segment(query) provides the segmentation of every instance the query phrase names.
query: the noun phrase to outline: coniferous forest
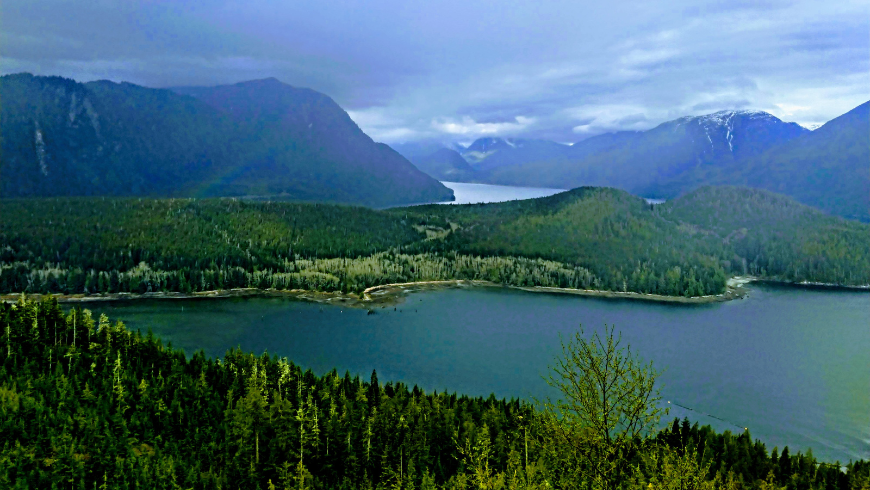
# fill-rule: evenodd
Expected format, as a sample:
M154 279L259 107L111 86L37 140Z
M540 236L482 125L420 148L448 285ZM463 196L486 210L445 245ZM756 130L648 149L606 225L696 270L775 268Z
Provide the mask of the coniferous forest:
M358 293L372 286L413 281L471 279L516 286L541 286L693 297L724 293L728 276L751 275L768 280L853 286L870 285L870 228L865 224L833 217L766 191L727 187L701 189L664 204L653 205L616 189L581 188L546 198L503 203L459 206L420 206L379 211L349 206L230 200L79 198L3 201L0 211L0 293L61 293L65 294L187 292L237 288L296 289Z
M554 417L553 405L423 392L420 388L379 381L374 371L368 380L335 371L318 376L283 358L231 350L221 359L210 359L199 353L189 357L149 334L133 332L103 316L94 319L88 310L62 310L54 299L22 300L0 306L3 343L0 356L0 484L5 488L422 488L575 488L820 489L865 490L870 487L870 463L862 461L845 464L819 462L810 454L791 454L787 448L771 450L747 433L718 432L678 419L663 430L621 437L626 431L615 424L602 439L591 426L576 431L570 416ZM590 454L610 455L599 464L589 465ZM589 447L605 452L586 452Z

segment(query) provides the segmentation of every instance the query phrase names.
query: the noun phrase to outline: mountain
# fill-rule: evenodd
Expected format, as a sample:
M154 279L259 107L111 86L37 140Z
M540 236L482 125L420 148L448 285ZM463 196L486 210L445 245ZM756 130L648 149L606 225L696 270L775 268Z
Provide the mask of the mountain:
M437 151L443 148L448 148L458 152L464 151L464 147L455 143L446 143L435 140L423 140L421 141L415 141L398 143L394 143L390 145L394 150L413 163L416 164L420 159L428 157Z
M376 206L450 200L453 192L420 171L389 147L372 141L331 98L312 90L295 88L272 79L209 88L155 89L103 81L83 84L58 77L42 77L22 74L0 77L0 123L3 129L0 144L0 197L75 195L211 196L279 196L284 199L342 202Z
M737 185L765 189L788 195L803 203L846 218L870 221L870 175L867 171L867 163L870 159L870 103L866 103L812 131L793 123L784 122L766 112L754 111L723 111L703 116L686 117L664 123L648 131L607 133L581 141L568 148L568 154L547 159L535 158L490 168L477 176L477 180L495 184L569 188L583 185L614 186L645 197L670 199L705 185ZM485 148L494 155L506 149L497 142L489 142Z
M673 198L680 192L665 192L664 184L707 167L725 168L733 166L810 131L794 123L786 123L767 113L755 111L723 111L703 116L686 117L664 123L648 131L605 134L584 140L571 146L567 155L532 164L524 163L494 169L488 176L490 182L511 185L535 185L545 187L574 187L582 185L611 186L621 188L633 193L650 197Z
M447 148L441 148L430 155L417 159L413 162L417 168L429 175L441 181L457 181L462 182L471 181L475 179L476 172L468 163L457 151Z
M219 112L195 100L164 90L148 89L125 83L98 82L83 84L58 77L38 77L23 74L0 77L0 128L0 197L71 195L178 195L182 189L178 183L203 181L230 169L229 148L224 139L232 133L233 123Z
M749 160L738 172L728 173L722 172L708 180L712 182L760 187L788 195L803 203L846 218L870 221L870 174L868 167L870 156L870 101L810 132L806 133L782 146L771 149Z
M488 137L475 140L471 145L460 152L465 159L479 172L488 172L502 167L533 162L550 160L566 156L569 147L555 142L543 140L507 138L492 138Z

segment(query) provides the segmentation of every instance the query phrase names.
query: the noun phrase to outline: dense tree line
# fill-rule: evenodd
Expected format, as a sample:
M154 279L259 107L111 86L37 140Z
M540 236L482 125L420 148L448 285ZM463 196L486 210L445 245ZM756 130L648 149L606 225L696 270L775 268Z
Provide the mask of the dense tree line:
M593 289L601 288L601 281L585 269L545 260L516 257L485 257L462 255L451 252L408 255L390 251L359 258L305 259L298 256L288 260L277 269L249 271L241 267L206 269L195 268L165 271L151 269L145 262L124 272L70 269L52 265L48 268L34 269L29 262L17 262L0 266L0 290L30 293L63 293L67 294L177 292L193 292L240 288L288 290L298 289L322 291L339 291L359 293L370 287L394 283L441 280L479 280L511 285Z
M461 227L438 244L445 250L455 250L464 253L490 255L513 255L544 258L584 267L601 280L601 289L681 296L697 296L721 293L725 289L726 272L714 257L722 245L703 236L692 236L676 224L660 218L653 207L646 205L642 199L614 189L581 188L546 198L485 205L457 206L429 206L408 210L457 223Z
M0 304L0 485L6 488L446 488L564 488L564 447L551 444L541 410L523 401L474 398L444 393L430 393L398 383L381 382L373 372L369 380L333 371L319 376L285 359L230 350L223 359L211 359L198 352L189 358L151 335L128 331L122 323L94 317L86 310L62 311L54 300ZM623 484L665 488L675 461L695 467L706 485L728 488L857 490L870 486L870 465L865 460L840 466L821 464L809 454L790 454L787 448L770 452L747 434L716 433L708 428L675 421L672 427L643 442L650 454L635 454L630 461L640 469L639 480ZM674 454L687 454L691 457L674 459Z
M800 282L804 281L850 285L870 285L870 228L865 224L831 216L782 196L761 190L735 187L706 187L661 206L660 213L674 222L690 224L706 231L728 245L718 254L729 270L787 281Z
M831 216L783 196L762 190L727 186L702 188L663 204L650 204L623 191L604 188L580 188L545 198L492 204L459 206L424 206L402 210L420 215L419 219L437 224L452 223L459 228L442 242L445 249L488 255L511 254L559 261L584 267L603 280L606 289L689 296L722 291L727 276L749 274L769 279L793 282L816 282L843 285L870 285L870 227L866 224Z
M546 198L482 205L412 207L382 211L346 206L226 200L74 199L4 200L0 206L0 292L61 293L197 291L243 287L355 292L386 283L450 279L479 279L517 286L547 286L636 292L689 297L723 293L728 276L748 274L775 280L856 285L870 284L870 229L868 225L831 217L772 193L738 188L705 188L665 204L653 205L616 189L581 188Z

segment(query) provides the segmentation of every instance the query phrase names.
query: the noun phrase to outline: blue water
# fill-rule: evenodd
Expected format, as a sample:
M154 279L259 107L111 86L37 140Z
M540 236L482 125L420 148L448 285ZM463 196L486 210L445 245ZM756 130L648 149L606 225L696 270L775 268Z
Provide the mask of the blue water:
M469 204L499 202L544 197L566 191L562 189L523 187L449 182L443 181L442 184L454 191L455 201L443 203L446 204Z
M870 457L870 294L824 291L754 285L748 299L705 305L679 305L534 293L493 288L429 291L410 294L396 309L382 309L372 316L365 311L277 298L129 302L97 305L93 309L125 320L129 327L153 331L189 353L201 349L213 357L236 345L247 351L275 353L322 374L334 367L367 376L376 369L381 380L398 380L430 390L505 397L537 398L553 394L542 380L559 349L559 338L572 335L582 323L587 332L614 323L633 350L660 369L664 400L672 401L670 418L683 417L724 430L741 431L744 426L769 447L789 445L791 451L812 449L816 457L830 461Z

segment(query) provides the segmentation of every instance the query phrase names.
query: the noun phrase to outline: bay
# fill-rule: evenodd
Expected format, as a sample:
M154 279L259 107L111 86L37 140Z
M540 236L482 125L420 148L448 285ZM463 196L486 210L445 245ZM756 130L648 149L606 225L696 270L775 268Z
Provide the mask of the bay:
M748 299L704 305L680 305L535 293L496 288L449 289L410 293L402 304L367 315L365 311L280 298L242 298L219 300L156 300L97 304L91 309L125 321L129 328L152 331L190 354L200 349L217 358L233 347L282 356L321 375L334 368L366 377L375 369L381 381L400 381L426 389L485 396L532 398L554 395L542 379L559 350L559 340L573 335L582 324L587 334L613 323L633 350L662 370L663 403L672 409L668 420L679 417L738 433L745 427L770 448L788 445L793 453L811 448L817 458L828 461L870 458L870 312L866 293L754 285Z

